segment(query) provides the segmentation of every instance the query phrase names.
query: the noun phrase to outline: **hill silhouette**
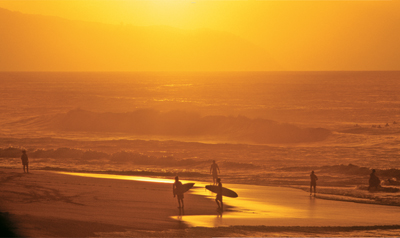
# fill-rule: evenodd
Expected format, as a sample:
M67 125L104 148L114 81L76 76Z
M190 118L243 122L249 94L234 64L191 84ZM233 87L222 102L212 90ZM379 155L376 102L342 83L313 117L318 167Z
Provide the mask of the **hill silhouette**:
M0 50L2 57L0 57L0 71L231 71L280 70L278 64L268 55L266 51L243 39L232 34L204 29L189 31L163 26L140 27L129 25L113 25L89 22L67 20L62 18L38 15L23 14L0 8Z

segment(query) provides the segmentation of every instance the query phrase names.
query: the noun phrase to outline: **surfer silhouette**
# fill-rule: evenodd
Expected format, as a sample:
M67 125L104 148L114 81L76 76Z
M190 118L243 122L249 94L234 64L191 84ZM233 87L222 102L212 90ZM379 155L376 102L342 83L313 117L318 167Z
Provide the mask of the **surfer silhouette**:
M218 171L220 174L220 170L218 166L215 161L214 159L213 162L210 168L210 175L212 172L213 180L213 185L217 184L216 183L216 181L218 177Z
M23 167L24 172L25 174L25 166L26 168L26 173L29 173L28 163L29 165L28 157L26 153L26 150L22 150L22 154L21 159Z
M369 181L369 185L368 190L371 190L373 188L378 189L380 186L381 181L380 180L375 174L375 169L372 169L372 171L370 175Z
M221 179L219 178L216 179L218 184L218 189L217 193L216 198L215 200L218 206L218 210L221 210L222 212L223 208L222 191L222 186Z
M183 192L182 189L182 184L179 180L179 178L177 175L175 178L175 183L173 185L173 193L174 197L177 196L178 204L179 205L178 208L183 208L184 206L183 198L184 198Z
M313 192L312 187L314 190L314 197L316 193L316 182L318 179L313 170L310 175L311 182L310 183L310 197L312 194L312 190Z

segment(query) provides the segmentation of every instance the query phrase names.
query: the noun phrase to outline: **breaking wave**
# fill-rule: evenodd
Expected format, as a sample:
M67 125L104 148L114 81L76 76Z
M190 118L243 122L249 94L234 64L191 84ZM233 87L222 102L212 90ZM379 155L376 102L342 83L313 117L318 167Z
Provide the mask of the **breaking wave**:
M151 156L131 151L120 151L113 153L108 153L90 150L86 150L70 148L59 148L55 149L34 149L28 150L29 159L35 159L45 161L48 159L64 162L72 162L81 164L97 162L95 164L101 164L101 163L109 165L115 164L124 165L152 166L177 168L184 169L189 168L193 169L204 168L208 168L212 162L209 158L204 160L185 158L177 158L173 156ZM220 162L220 166L230 170L241 169L259 169L263 167L252 163L234 162L225 160ZM6 159L9 158L19 158L21 155L21 148L10 147L8 148L0 148L0 158ZM48 170L59 170L64 168L47 166L42 168Z
M105 132L128 133L132 135L155 136L167 136L177 138L181 137L190 138L204 138L213 140L235 142L262 143L288 143L311 142L322 141L332 134L329 130L321 128L302 128L289 124L277 123L279 122L263 119L253 119L242 116L201 116L195 113L183 111L176 111L162 112L151 109L140 109L132 112L124 113L99 113L79 109L75 109L63 114L59 114L55 119L49 121L49 125L50 129L58 131L99 132Z
M39 159L44 160L49 159L57 161L72 162L79 162L80 164L97 162L97 164L120 164L152 166L166 167L186 169L188 168L202 170L209 167L213 159L184 158L180 158L169 155L156 156L143 154L133 151L122 150L114 152L106 152L94 150L88 150L62 147L54 149L31 148L27 150L30 159ZM301 174L308 173L313 169L319 174L325 174L336 175L336 177L346 177L351 176L368 177L372 168L352 164L348 164L313 166L292 166L288 165L281 167L283 163L278 163L273 168L260 162L254 163L251 161L234 161L227 159L218 161L219 166L229 171L240 170L245 171L266 170L270 172L279 173ZM394 168L375 168L376 174L384 179L391 179L391 183L394 185L400 184L400 169ZM4 159L13 158L20 158L21 154L21 148L12 147L0 148L0 158Z

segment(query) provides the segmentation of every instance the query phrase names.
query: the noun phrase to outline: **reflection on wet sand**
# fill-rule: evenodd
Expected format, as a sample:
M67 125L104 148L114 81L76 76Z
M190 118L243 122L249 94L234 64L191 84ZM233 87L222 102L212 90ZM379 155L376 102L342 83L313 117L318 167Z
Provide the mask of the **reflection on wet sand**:
M275 187L248 185L230 184L229 187L238 192L239 197L235 199L226 198L226 203L234 207L227 211L221 216L215 211L215 215L201 216L186 216L182 217L182 221L186 222L189 226L215 227L240 225L241 226L347 226L399 225L400 216L400 207L364 204L349 202L334 201L321 199L317 197L311 197L303 191L296 189L280 187ZM199 194L198 190L193 190L192 192Z
M174 184L174 180L170 179L156 178L149 177L133 176L114 175L112 174L103 174L87 173L83 173L65 172L57 172L57 173L69 175L79 176L96 178L115 179L126 180L130 180L144 182L166 183Z
M224 184L239 194L239 198L233 198L225 197L224 202L227 206L224 212L212 211L215 215L185 215L183 210L179 210L178 216L171 217L190 226L197 227L213 227L239 225L256 226L262 225L269 226L364 226L387 225L400 225L400 207L354 203L328 200L324 200L317 197L311 197L305 192L301 190L289 188L236 184ZM81 173L73 173L59 172L65 174L89 177L128 180L161 183L168 183L172 184L175 180L169 179L144 177L103 174ZM195 182L195 186L189 192L189 193L215 198L215 193L212 193L204 188L207 183L195 181L182 180L182 182Z

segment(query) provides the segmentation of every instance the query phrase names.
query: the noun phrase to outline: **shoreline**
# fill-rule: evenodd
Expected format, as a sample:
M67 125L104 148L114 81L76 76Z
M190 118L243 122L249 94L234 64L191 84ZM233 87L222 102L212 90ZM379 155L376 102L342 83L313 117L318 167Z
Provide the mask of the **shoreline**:
M317 197L321 199L348 202L352 202L366 204L371 204L392 206L399 207L400 205L400 201L395 195L400 193L398 192L399 188L391 186L382 186L386 190L393 190L391 191L369 191L361 185L342 186L338 185L331 186L327 185L323 186L319 184L318 188ZM175 177L176 173L170 172L144 171L96 171L84 170L54 169L35 169L32 171L39 171L59 173L98 174L123 176L146 177L166 179ZM309 191L309 187L305 185L276 183L266 184L256 182L244 181L235 179L232 175L226 175L224 179L225 183L247 185L279 187L296 189L307 192ZM206 183L210 182L210 175L201 173L185 172L179 171L179 177L185 177L187 182L196 182ZM18 169L14 168L0 167L0 169ZM389 198L389 196L393 196L393 198Z
M131 181L89 178L52 173L47 171L33 171L26 175L19 169L0 169L0 187L2 191L0 195L2 214L6 214L16 226L16 233L22 236L33 237L43 236L47 237L72 236L94 236L96 232L116 230L123 231L127 229L148 230L162 230L183 228L187 227L181 222L177 222L169 217L180 214L177 208L177 202L172 193L172 185ZM208 211L214 211L215 203L206 198L198 195L185 194L185 214L196 215L208 214ZM78 230L72 229L67 231L63 228L66 224L73 226L77 224L88 224ZM41 227L44 229L38 229L34 227Z
M343 186L337 185L333 186L325 185L326 186L319 185L318 188L317 197L321 199L368 204L382 205L398 207L400 206L400 200L396 199L397 198L391 199L386 195L392 195L400 194L398 191L398 187L390 186L381 186L385 190L373 191L367 191L367 185L363 186L362 185L358 186L354 185L348 186ZM40 171L54 173L66 174L70 173L83 174L97 174L136 177L143 177L159 179L169 179L175 177L176 173L170 172L144 171L102 171L80 170L60 169L54 168L56 169L31 169L31 171ZM307 192L309 191L309 187L304 185L296 184L286 184L278 183L265 184L256 182L244 181L234 179L230 174L224 179L225 183L248 185L278 187L296 189ZM199 173L193 174L193 172L179 172L180 178L184 177L187 182L198 182L211 184L209 180L210 175ZM20 170L16 168L2 167L0 165L0 170L4 169L7 170ZM337 193L340 189L342 193Z
M192 227L181 219L176 220L172 218L179 216L176 199L172 195L172 184L153 183L123 180L103 179L74 176L45 171L34 170L29 174L23 174L20 169L6 169L0 168L0 175L2 191L0 199L5 202L1 205L1 215L14 222L15 230L18 235L29 237L91 237L95 236L112 237L128 237L175 236L192 237L201 236L205 237L220 236L314 236L318 234L322 236L334 236L338 232L343 232L345 236L365 236L373 234L377 235L394 236L400 232L400 225L371 225L335 226L334 222L327 225L310 226L286 225L274 226L272 223L268 225L236 225L225 227ZM215 202L208 197L191 193L185 193L185 217L208 216L217 217ZM232 207L224 215L224 219L228 220L230 214L241 210L237 207Z

